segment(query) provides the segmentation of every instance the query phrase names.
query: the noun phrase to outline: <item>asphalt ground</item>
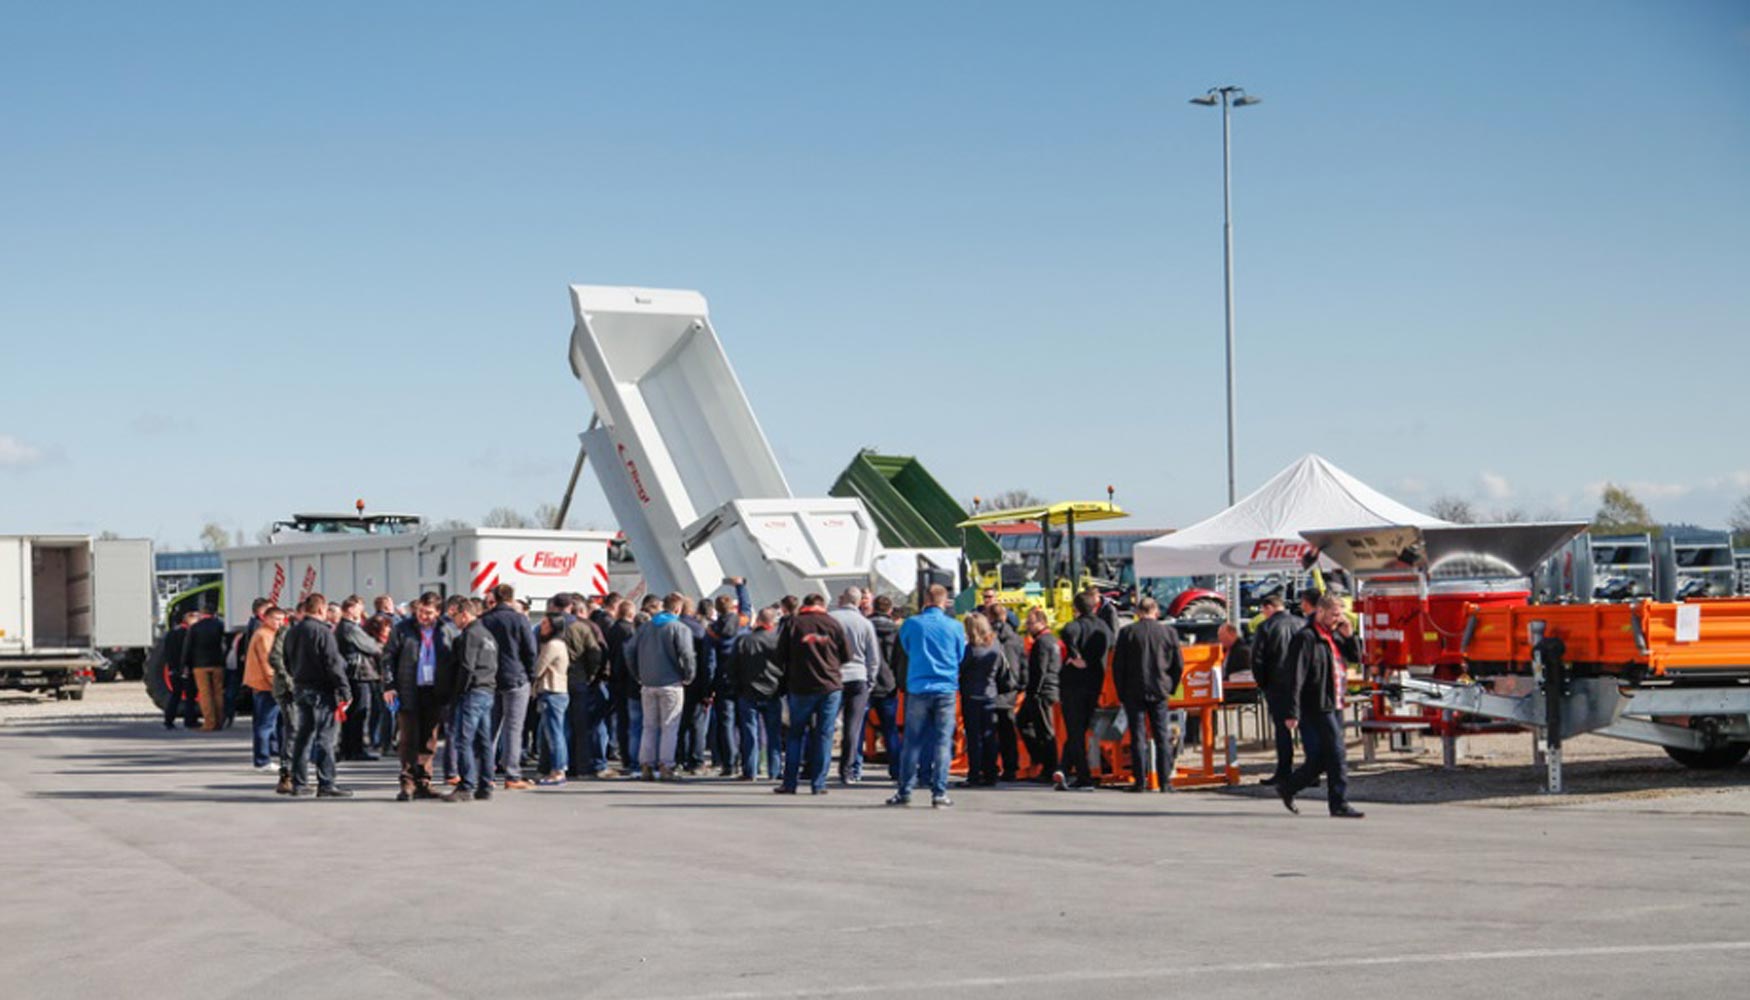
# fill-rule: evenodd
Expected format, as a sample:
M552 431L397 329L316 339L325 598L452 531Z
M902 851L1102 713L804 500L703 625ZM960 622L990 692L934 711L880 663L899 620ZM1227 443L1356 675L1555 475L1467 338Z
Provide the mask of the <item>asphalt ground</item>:
M500 795L485 804L395 803L391 765L342 765L342 781L360 793L356 800L287 800L249 767L246 732L167 733L151 720L105 718L0 728L0 871L0 993L10 997L492 997L757 998L821 996L1156 997L1183 990L1204 997L1403 995L1516 997L1738 995L1750 969L1750 780L1655 802L1626 798L1504 808L1471 801L1370 804L1364 822L1329 820L1314 795L1297 818L1254 789L1147 796L1023 787L956 792L953 810L883 808L887 786L835 787L826 798L772 796L768 786L701 780L675 786L603 781Z

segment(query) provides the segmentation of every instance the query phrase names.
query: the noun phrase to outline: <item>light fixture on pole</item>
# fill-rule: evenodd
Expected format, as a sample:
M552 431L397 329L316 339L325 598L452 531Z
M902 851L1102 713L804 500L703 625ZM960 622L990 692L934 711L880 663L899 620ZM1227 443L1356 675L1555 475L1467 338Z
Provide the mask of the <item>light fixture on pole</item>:
M1257 104L1261 100L1237 86L1223 86L1209 89L1205 94L1190 99L1190 103L1210 107L1220 106L1222 110L1224 275L1226 335L1227 493L1229 507L1237 502L1236 473L1235 392L1235 347L1231 205L1230 132L1231 108ZM1233 584L1230 588L1229 619L1235 620L1239 610L1239 597L1236 578L1230 578Z

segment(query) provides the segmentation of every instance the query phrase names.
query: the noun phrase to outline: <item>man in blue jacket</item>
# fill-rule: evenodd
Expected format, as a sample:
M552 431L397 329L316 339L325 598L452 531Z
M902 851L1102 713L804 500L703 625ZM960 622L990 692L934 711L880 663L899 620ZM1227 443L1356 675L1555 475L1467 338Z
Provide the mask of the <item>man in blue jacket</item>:
M950 600L946 588L938 584L928 588L923 612L908 619L900 628L898 642L906 657L905 730L898 792L886 801L889 806L908 806L921 755L928 751L934 760L931 775L932 807L941 808L953 805L946 792L951 759L960 663L967 646L962 626L946 613Z
M500 583L492 592L495 603L479 620L496 644L498 657L497 696L499 768L506 773L505 788L513 790L533 787L522 775L524 739L537 646L533 625L516 603L514 586ZM490 784L492 776L487 774L485 781Z

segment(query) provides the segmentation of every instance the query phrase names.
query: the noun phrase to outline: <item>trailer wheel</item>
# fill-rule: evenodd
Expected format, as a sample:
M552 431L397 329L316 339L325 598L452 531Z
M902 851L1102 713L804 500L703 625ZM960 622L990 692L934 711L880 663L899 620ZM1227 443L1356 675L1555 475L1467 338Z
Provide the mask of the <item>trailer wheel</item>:
M1722 746L1701 750L1671 747L1664 747L1665 751L1672 759L1688 768L1703 770L1718 770L1733 767L1750 755L1750 743L1730 743Z
M64 689L59 693L64 695L66 700L78 701L82 701L84 696L85 691L84 684L77 687Z

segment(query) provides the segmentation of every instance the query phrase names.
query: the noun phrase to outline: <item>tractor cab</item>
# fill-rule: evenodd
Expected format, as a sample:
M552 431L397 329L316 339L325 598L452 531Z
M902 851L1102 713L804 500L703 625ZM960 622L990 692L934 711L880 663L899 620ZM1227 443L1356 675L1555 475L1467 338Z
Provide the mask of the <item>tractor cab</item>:
M961 530L1009 525L1009 533L1024 534L1026 540L1037 539L1036 545L1026 545L1026 559L1011 551L995 564L973 564L971 576L975 585L962 593L957 611L970 610L984 591L995 590L998 603L1015 608L1019 616L1032 607L1045 607L1056 627L1074 619L1073 596L1087 585L1103 585L1079 564L1076 531L1078 525L1130 516L1112 501L1077 501L979 513L958 523Z

